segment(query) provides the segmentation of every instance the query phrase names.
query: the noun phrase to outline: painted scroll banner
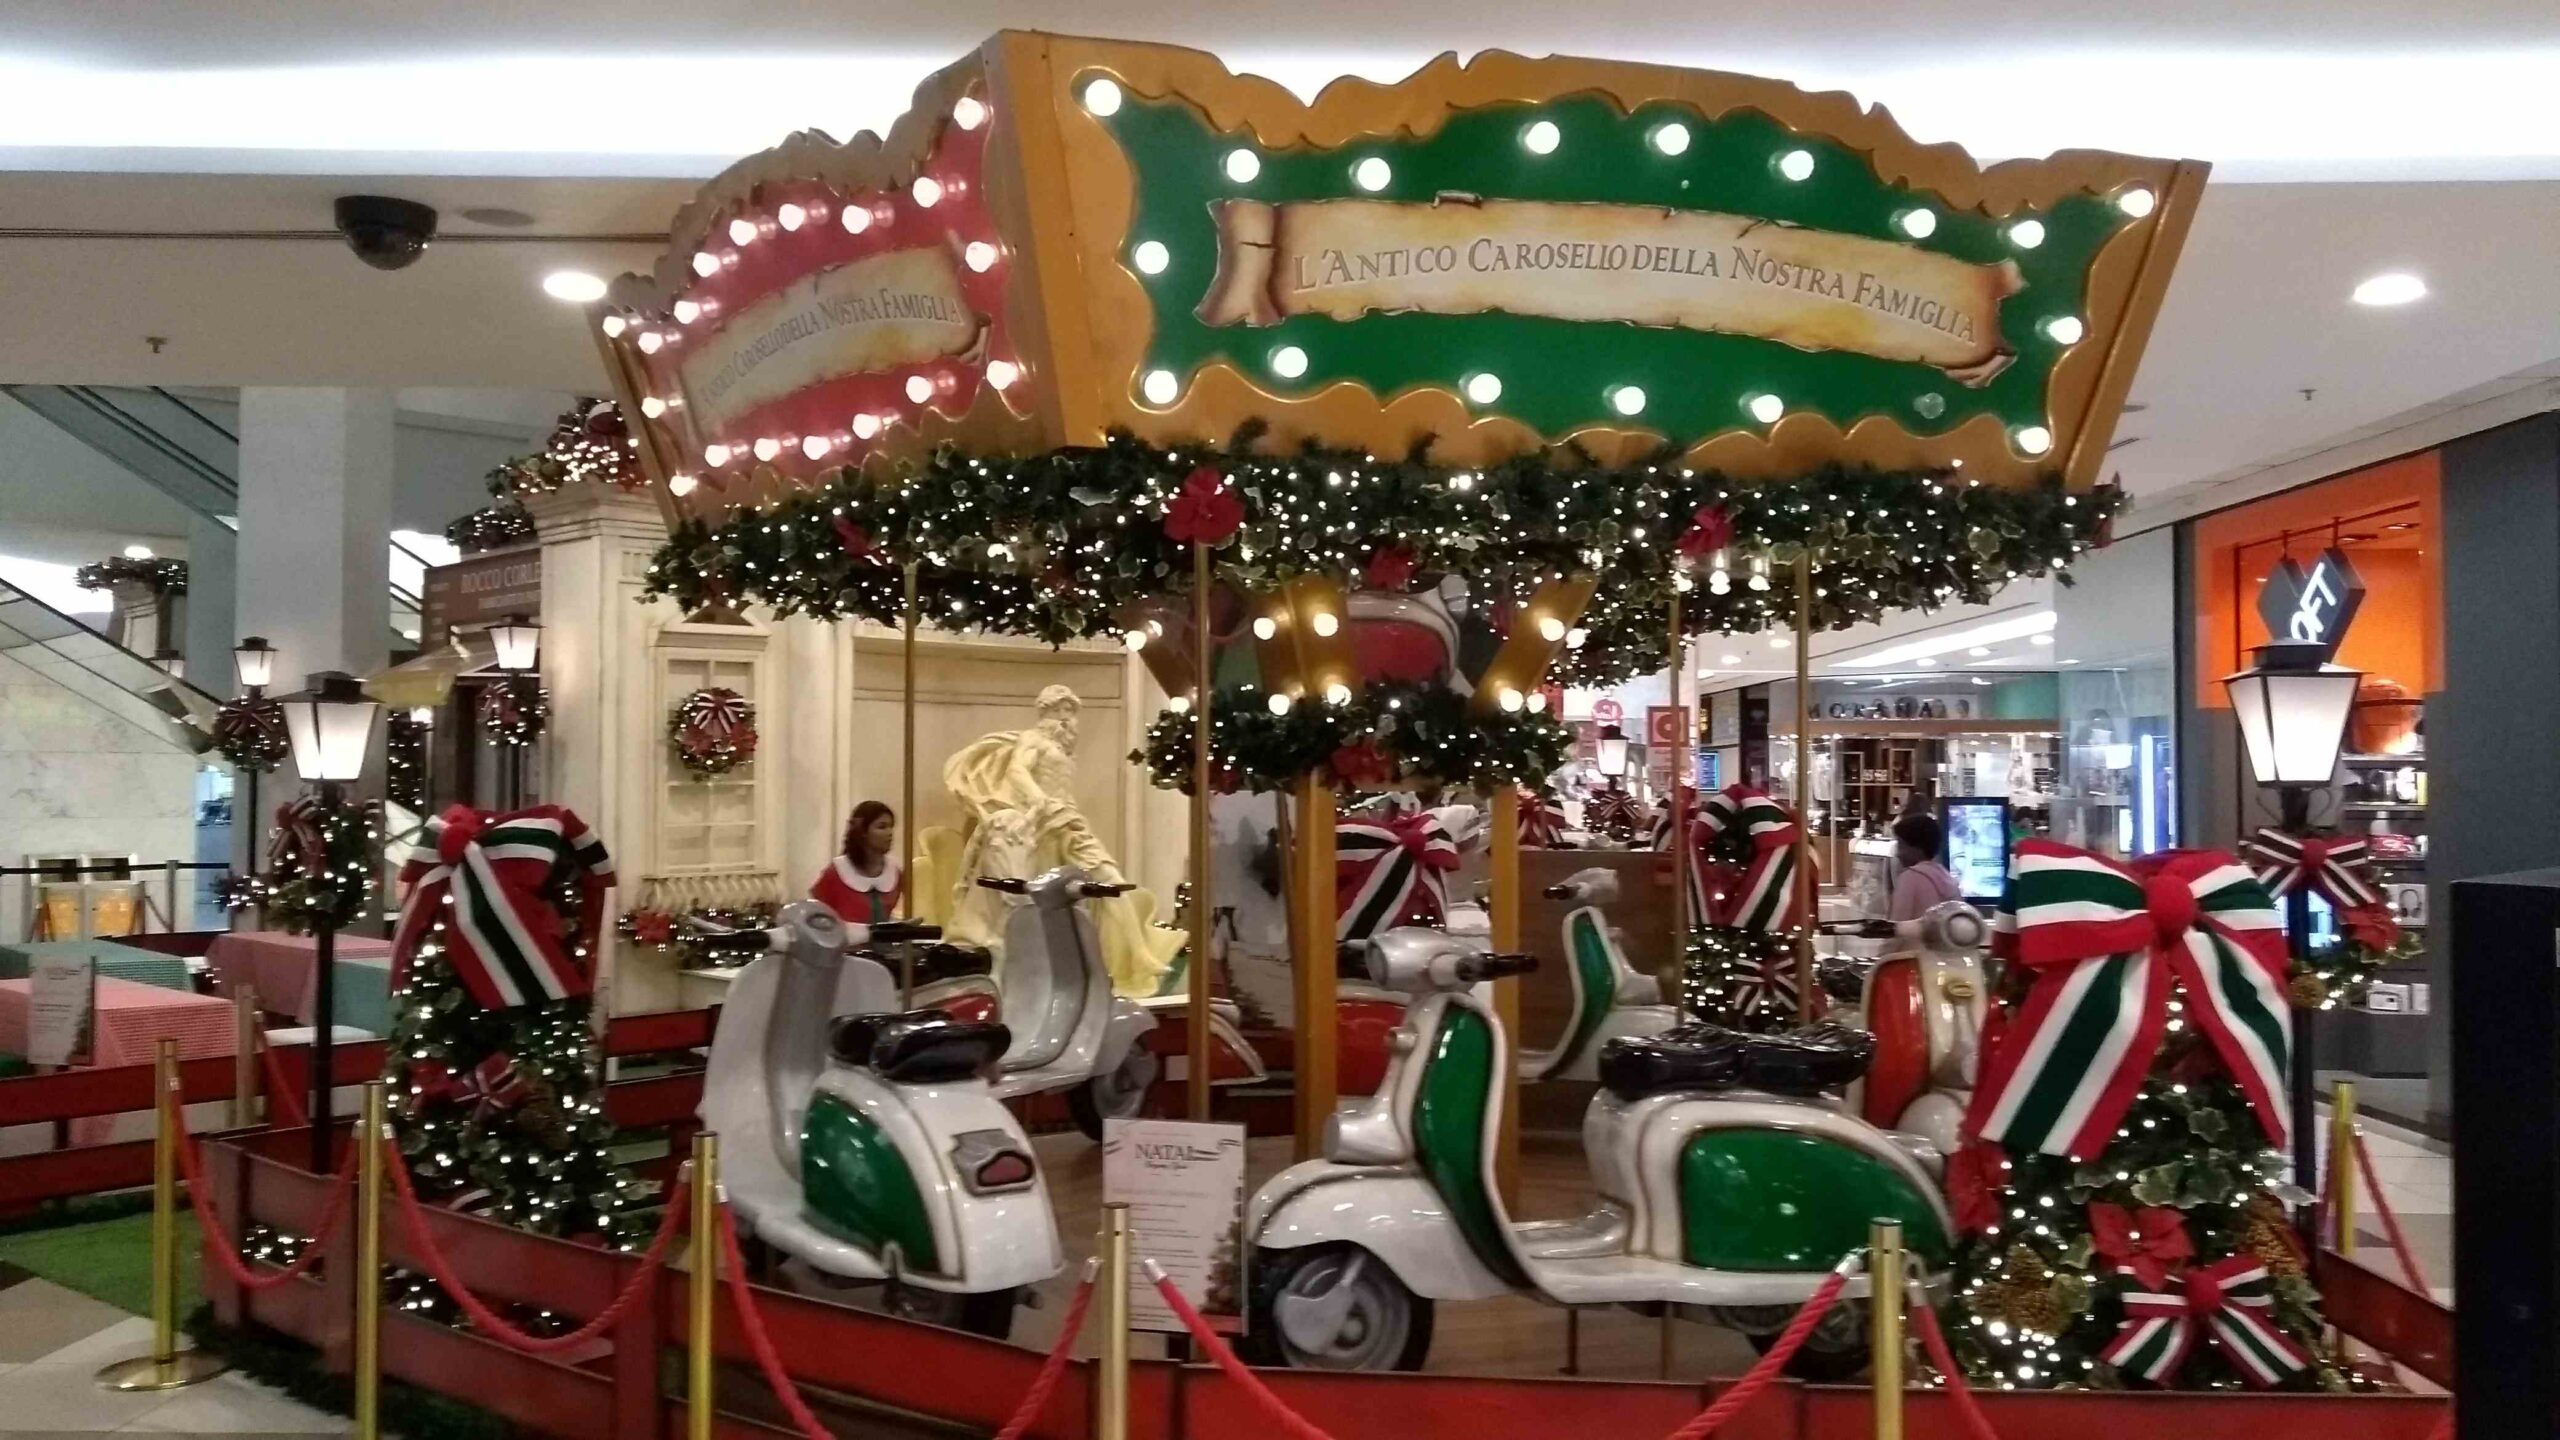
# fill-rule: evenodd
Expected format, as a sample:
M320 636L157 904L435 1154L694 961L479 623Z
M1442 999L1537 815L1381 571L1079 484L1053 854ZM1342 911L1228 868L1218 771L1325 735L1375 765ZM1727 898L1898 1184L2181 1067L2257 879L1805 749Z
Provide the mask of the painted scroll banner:
M1228 199L1211 204L1219 232L1219 268L1196 314L1206 324L1270 325L1306 313L1345 321L1363 314L1412 311L1456 315L1487 312L1744 334L1812 350L1846 351L1933 366L1969 387L1986 384L2013 359L2000 334L1999 307L2023 282L2014 263L1976 264L1890 241L1789 226L1747 216L1624 205L1442 198L1430 203L1344 199L1282 204Z
M894 250L811 274L752 304L684 356L679 372L696 434L713 435L737 418L817 383L962 355L977 347L985 325L964 297L957 257L948 246Z

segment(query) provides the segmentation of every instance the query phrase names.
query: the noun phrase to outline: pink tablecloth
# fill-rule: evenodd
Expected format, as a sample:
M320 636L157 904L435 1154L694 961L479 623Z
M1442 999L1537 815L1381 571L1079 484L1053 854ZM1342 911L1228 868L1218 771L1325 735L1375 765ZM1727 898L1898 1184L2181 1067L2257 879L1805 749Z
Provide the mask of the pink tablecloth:
M95 1052L91 1064L98 1068L152 1063L160 1038L176 1039L182 1061L235 1054L235 1028L231 1005L215 998L103 976L96 980ZM26 979L0 980L0 1049L24 1055L28 1049L32 983ZM94 1116L72 1122L73 1143L97 1143L107 1138L115 1116Z
M290 1015L304 1025L316 1024L315 1003L316 943L312 936L262 931L240 931L217 936L207 953L208 966L217 975L219 989L226 995L244 980L255 987L259 1008L265 1012ZM392 946L387 940L341 935L335 938L335 956L340 963L372 963L388 967Z

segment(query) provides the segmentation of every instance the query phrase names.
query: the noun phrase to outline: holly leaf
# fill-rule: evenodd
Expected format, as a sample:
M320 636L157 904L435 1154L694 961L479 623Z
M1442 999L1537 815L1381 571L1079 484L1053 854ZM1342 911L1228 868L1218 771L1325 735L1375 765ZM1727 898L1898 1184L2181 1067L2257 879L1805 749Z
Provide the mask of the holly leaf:
M2182 1166L2173 1162L2145 1169L2136 1178L2133 1188L2135 1197L2142 1205L2163 1206L2173 1204L2179 1195Z
M2193 1109L2187 1117L2189 1131L2198 1139L2213 1144L2220 1144L2228 1139L2230 1132L2229 1120L2223 1112L2210 1106L2201 1106Z

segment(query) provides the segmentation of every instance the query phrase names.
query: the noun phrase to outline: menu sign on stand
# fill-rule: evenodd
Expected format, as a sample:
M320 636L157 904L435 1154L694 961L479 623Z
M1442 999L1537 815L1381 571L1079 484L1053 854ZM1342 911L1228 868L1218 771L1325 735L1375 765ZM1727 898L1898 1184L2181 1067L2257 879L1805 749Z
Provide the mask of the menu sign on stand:
M1180 1334L1184 1329L1143 1272L1143 1260L1153 1259L1213 1329L1222 1333L1243 1332L1245 1285L1242 1240L1245 1195L1245 1131L1242 1125L1155 1120L1107 1120L1103 1148L1104 1200L1129 1205L1134 1252L1131 1270L1131 1322L1134 1328Z
M91 1056L95 1006L95 956L38 954L30 959L29 978L30 999L27 1060L40 1068L86 1064Z

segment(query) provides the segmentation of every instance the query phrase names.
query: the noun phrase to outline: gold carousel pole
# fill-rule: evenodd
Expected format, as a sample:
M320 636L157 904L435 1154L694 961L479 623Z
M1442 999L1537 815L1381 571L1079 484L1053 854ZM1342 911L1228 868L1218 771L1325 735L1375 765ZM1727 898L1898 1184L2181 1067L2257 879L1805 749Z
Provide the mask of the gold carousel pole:
M1210 957L1211 915L1210 857L1211 705L1210 666L1211 559L1208 545L1195 542L1193 573L1193 775L1190 822L1190 954L1187 1019L1187 1115L1196 1122L1210 1119Z
M920 825L916 812L916 690L917 642L920 606L917 563L911 560L904 567L904 600L902 654L902 795L898 829L901 845L900 895L902 915L910 920L916 917L918 886L914 872L916 836ZM912 1009L914 989L914 946L901 946L901 1007Z
M1809 546L1795 566L1797 601L1795 623L1796 697L1796 778L1794 798L1797 824L1795 880L1807 896L1806 933L1799 938L1797 950L1799 1020L1812 1021L1817 997L1811 926L1819 920L1819 887L1813 876L1811 851L1812 739L1812 698L1810 688L1810 610L1812 594L1812 556Z
M1684 704L1686 670L1682 631L1681 599L1685 576L1676 576L1667 607L1669 668L1667 689L1675 720L1669 767L1670 780L1672 916L1671 941L1664 973L1663 993L1676 997L1680 994L1688 939L1693 919L1688 913L1687 870L1689 863L1689 811L1682 798L1686 735L1678 723Z

